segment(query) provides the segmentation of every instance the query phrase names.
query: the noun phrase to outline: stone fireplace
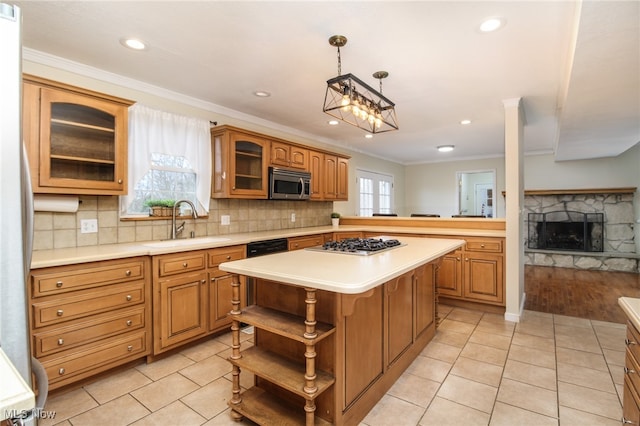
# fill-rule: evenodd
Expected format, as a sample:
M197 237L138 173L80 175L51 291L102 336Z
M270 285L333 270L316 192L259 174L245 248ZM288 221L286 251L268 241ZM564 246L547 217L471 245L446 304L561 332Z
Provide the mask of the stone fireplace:
M573 190L525 191L525 228L527 232L525 246L525 264L587 269L639 272L639 255L636 251L634 227L634 212L633 199L635 188L615 188L592 190Z
M603 213L587 213L572 211L553 211L546 213L528 213L528 248L533 249L560 250L582 252L603 252Z

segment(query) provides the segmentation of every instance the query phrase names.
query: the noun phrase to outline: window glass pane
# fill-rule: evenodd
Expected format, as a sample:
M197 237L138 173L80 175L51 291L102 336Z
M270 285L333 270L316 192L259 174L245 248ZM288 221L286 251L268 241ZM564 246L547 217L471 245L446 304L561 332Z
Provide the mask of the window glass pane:
M394 213L393 196L393 177L391 176L362 170L358 170L357 175L359 190L359 194L357 211L360 216L371 216L375 213Z
M197 206L197 199L196 195L197 183L197 174L192 170L188 160L183 157L159 153L152 153L151 158L151 169L135 184L133 201L128 208L128 213L133 214L144 214L148 213L149 209L145 204L148 200L175 200L186 199L192 202Z
M382 180L379 180L379 209L380 213L392 213L391 202L391 182Z
M366 178L359 178L360 185L359 216L372 216L373 212L373 180Z

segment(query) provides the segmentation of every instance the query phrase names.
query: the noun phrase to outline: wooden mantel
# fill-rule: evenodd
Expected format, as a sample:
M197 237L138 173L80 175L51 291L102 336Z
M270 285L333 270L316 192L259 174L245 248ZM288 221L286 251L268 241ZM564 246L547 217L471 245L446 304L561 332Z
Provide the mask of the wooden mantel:
M525 190L524 195L565 195L588 194L631 194L636 192L637 187L623 187L621 188L596 188L574 189L556 189L534 190ZM506 192L502 190L502 195L506 197Z

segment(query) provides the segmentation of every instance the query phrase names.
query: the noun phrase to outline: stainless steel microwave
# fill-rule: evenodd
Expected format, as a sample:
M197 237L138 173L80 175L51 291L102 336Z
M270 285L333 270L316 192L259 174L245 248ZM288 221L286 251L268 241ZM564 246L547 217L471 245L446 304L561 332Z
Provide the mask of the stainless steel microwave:
M269 199L304 200L310 199L310 189L311 175L309 172L269 167Z

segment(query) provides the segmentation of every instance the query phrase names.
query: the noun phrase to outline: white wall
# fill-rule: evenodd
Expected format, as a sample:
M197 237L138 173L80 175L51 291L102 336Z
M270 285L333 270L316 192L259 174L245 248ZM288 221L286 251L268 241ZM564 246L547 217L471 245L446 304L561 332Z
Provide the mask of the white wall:
M356 181L356 169L371 171L391 175L394 179L394 204L391 210L400 216L407 215L405 204L405 167L401 164L396 163L355 152L351 152L352 157L349 163L349 201L343 202L334 202L334 209L343 215L350 216L354 216L358 213L357 209L358 201L358 187Z
M442 163L433 163L405 166L405 210L408 214L413 213L428 213L439 214L443 217L449 217L457 213L456 185L456 172L465 171L496 170L496 193L494 197L495 208L494 209L495 217L504 217L504 199L501 194L504 189L504 158L494 158L489 159L458 161Z

